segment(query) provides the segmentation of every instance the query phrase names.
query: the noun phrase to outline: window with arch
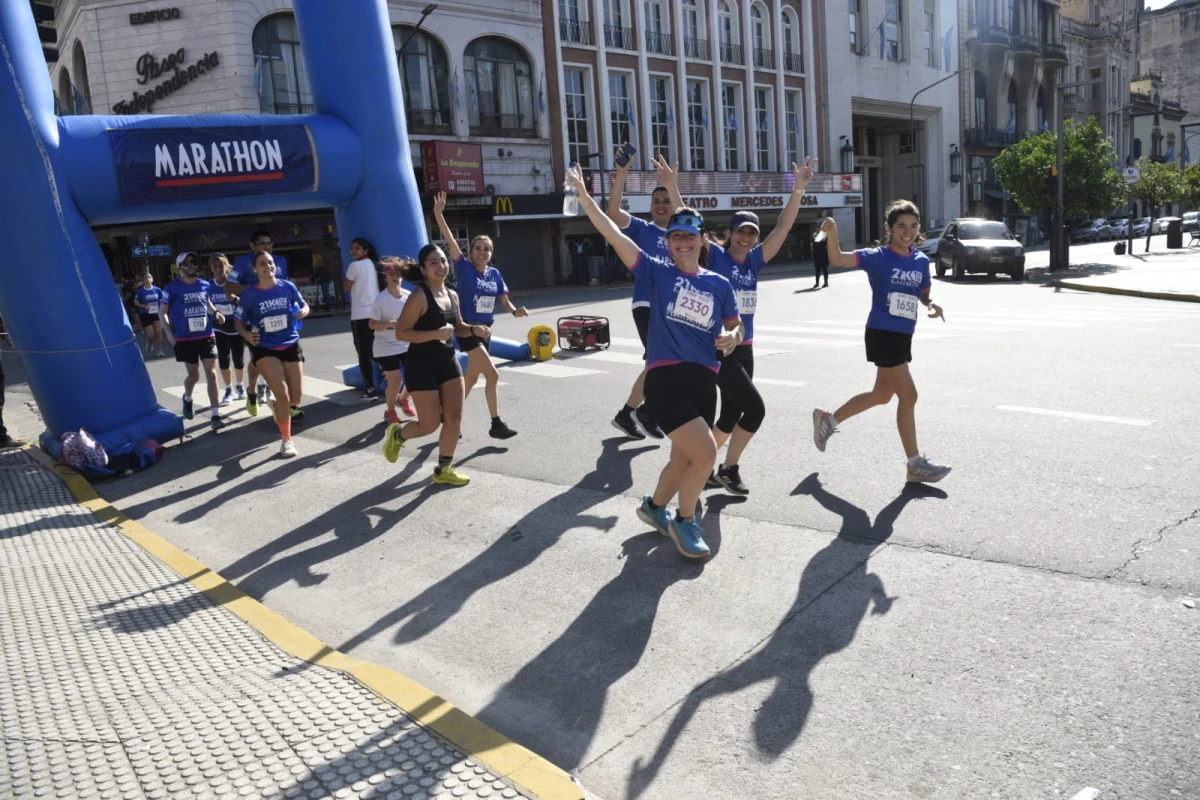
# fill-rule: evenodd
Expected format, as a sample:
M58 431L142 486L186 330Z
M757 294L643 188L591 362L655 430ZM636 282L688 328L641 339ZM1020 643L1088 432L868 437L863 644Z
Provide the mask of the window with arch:
M733 64L744 64L741 48L738 44L738 27L733 5L726 0L718 0L718 41L721 61Z
M73 50L72 66L74 73L74 83L75 91L71 101L71 106L75 114L93 114L85 51L80 41L76 41Z
M314 109L310 85L302 54L294 17L290 12L267 16L256 25L252 37L254 60L254 80L259 93L260 109L263 113L288 114L312 113Z
M464 69L470 108L470 125L472 135L531 137L536 136L536 121L534 115L534 96L531 63L523 51L511 41L498 37L489 36L477 39L470 43L464 51Z
M58 78L58 90L56 100L57 110L58 116L68 116L73 114L74 104L72 86L69 71L66 67L60 70Z
M1044 87L1039 87L1037 92L1036 103L1036 132L1040 133L1049 129L1047 122L1045 106L1045 92Z
M438 42L413 26L401 25L392 27L393 41L401 79L408 130L412 133L451 133L452 127L450 111L451 103L447 88L450 84L448 61L445 51Z
M981 71L975 71L974 76L973 107L973 127L981 130L988 128L987 97L987 78Z
M767 48L770 40L770 33L764 21L764 16L762 8L759 3L753 3L750 9L752 46L757 50L762 50Z
M782 12L781 19L781 33L783 52L783 66L786 71L798 73L803 73L801 54L800 31L796 16L792 9L785 7Z
M1077 83L1082 82L1083 78L1083 69L1081 65L1077 65L1075 69L1075 82Z
M1007 98L1008 114L1006 122L1005 133L1011 136L1015 136L1018 124L1017 117L1018 107L1016 81L1010 80L1008 89Z
M683 0L682 4L683 18L683 42L685 57L709 59L708 37L705 33L705 21L703 13L703 6L699 5L696 0Z

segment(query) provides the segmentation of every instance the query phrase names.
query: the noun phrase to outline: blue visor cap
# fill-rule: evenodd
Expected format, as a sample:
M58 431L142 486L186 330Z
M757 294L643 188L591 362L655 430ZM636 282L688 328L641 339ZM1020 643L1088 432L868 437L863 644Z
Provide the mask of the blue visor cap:
M703 219L698 214L688 213L678 213L671 216L668 222L667 233L678 231L699 235L703 229Z

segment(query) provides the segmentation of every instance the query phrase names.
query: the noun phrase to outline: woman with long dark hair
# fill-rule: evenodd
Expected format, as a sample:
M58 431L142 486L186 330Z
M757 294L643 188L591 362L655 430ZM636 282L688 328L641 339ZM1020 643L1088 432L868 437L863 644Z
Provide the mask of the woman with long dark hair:
M471 479L453 468L452 461L460 433L465 392L463 376L452 340L454 336L488 337L491 329L481 324L468 325L462 321L457 294L444 284L450 268L445 253L437 245L428 244L420 250L417 263L409 265L403 278L417 287L406 300L395 327L395 338L409 343L404 369L407 386L416 406L418 419L405 424L393 423L389 425L383 443L383 455L389 462L395 463L404 444L409 440L431 434L440 427L438 464L433 475L433 483L464 487Z
M372 357L374 334L370 326L371 309L380 290L378 266L379 257L373 245L362 237L352 239L349 250L352 262L348 265L344 281L344 291L350 302L350 319L353 341L365 387L361 399L372 400L376 398Z

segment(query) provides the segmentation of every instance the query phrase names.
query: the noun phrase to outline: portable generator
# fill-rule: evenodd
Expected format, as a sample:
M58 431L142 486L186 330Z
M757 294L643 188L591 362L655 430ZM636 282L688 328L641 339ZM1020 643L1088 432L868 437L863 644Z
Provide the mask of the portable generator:
M591 348L607 349L610 345L609 321L606 317L583 316L573 316L559 319L557 324L559 344L560 348L572 350L585 350Z

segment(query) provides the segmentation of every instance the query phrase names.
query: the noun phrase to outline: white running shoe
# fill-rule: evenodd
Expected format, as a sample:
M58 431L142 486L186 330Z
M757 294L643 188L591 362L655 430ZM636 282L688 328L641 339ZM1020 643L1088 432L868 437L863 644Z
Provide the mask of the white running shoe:
M160 348L157 352L157 356L162 357L166 356L165 355L164 351Z
M820 452L824 452L829 438L838 431L832 414L818 408L813 410L814 440L815 445Z
M297 450L294 444L291 440L282 440L281 447L279 453L281 457L285 459L295 457L297 454Z
M230 405L232 401L232 387L226 387L220 401L219 406L224 407Z
M936 464L930 461L923 455L918 455L915 462L907 464L907 478L908 482L936 483L951 472L951 467Z
M239 383L236 387L236 391L235 398L237 401L241 401L245 400L246 396L246 392L244 386Z

